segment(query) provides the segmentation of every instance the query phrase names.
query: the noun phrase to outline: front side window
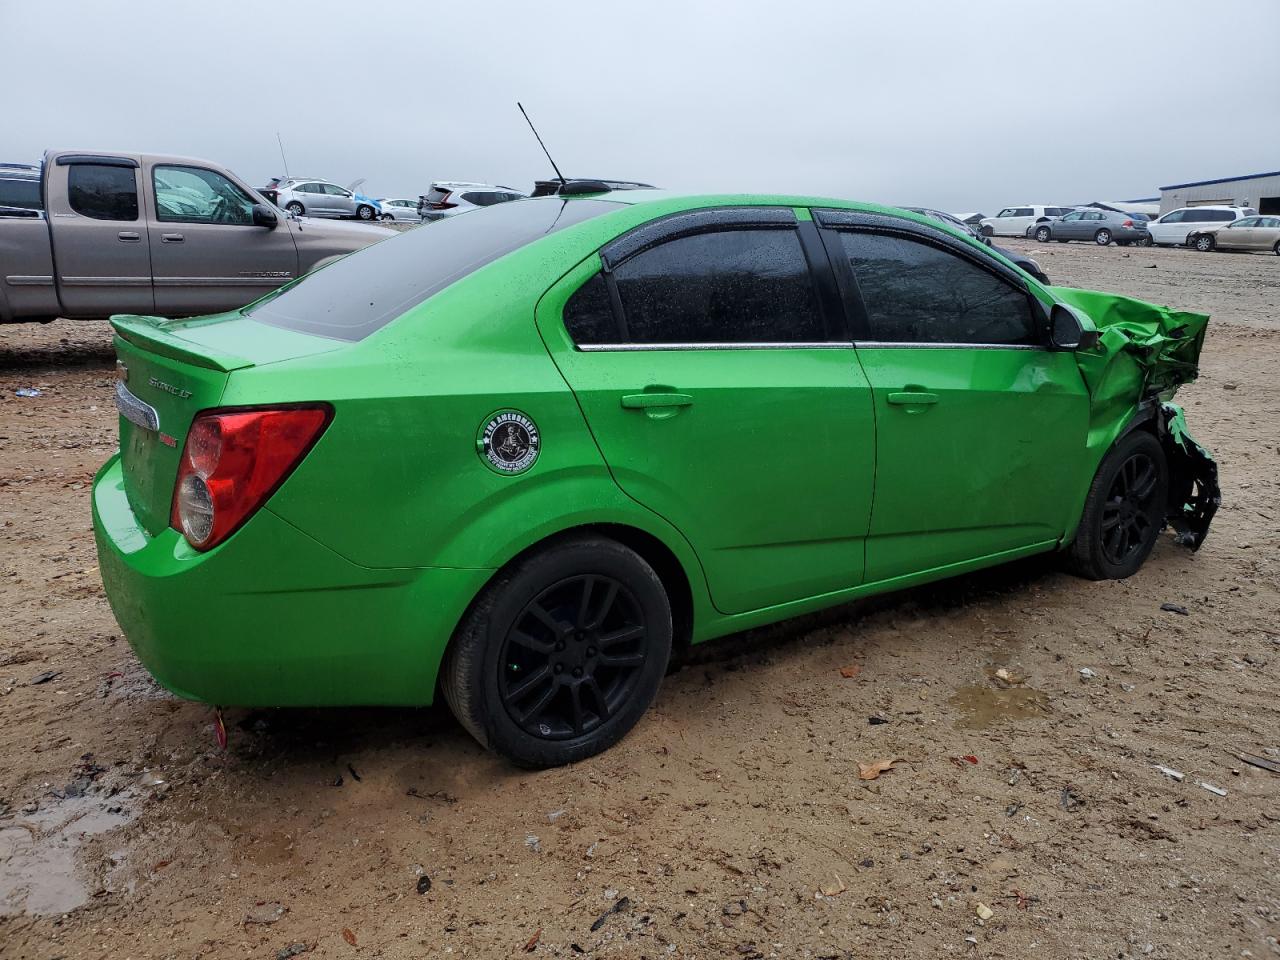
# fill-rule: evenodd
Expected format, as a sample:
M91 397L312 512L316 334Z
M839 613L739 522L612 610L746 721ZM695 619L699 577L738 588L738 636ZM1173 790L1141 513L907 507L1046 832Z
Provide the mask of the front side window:
M878 342L1016 345L1039 343L1028 294L987 270L956 254L917 240L882 234L840 231L840 241L852 267L867 313L871 340Z
M135 174L133 167L93 164L71 164L68 169L68 198L71 208L77 213L94 219L120 221L136 221L138 217L138 199Z
M1258 225L1258 218L1245 218L1229 224L1229 228L1250 228Z
M1077 221L1083 219L1084 214L1078 212L1074 212L1067 215L1062 218L1065 221Z
M159 221L239 225L251 225L253 201L247 194L223 175L203 168L167 165L153 167L152 176L156 200L156 216Z
M1016 211L1012 208L1005 208L998 213L996 217L997 219L1002 218L1008 218L1016 215Z
M613 271L629 341L644 344L675 343L787 343L824 341L824 327L809 269L797 232L789 229L737 229L677 237L626 260Z
M1187 211L1174 211L1161 218L1159 222L1165 224L1171 224L1183 222Z

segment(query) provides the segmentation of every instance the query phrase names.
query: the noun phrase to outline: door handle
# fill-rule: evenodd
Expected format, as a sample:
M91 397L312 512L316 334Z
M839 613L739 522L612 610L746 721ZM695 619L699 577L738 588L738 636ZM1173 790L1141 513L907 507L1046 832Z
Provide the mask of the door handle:
M935 393L911 390L897 392L888 393L887 400L888 404L908 406L928 405L937 403L939 398Z
M641 409L686 407L693 403L693 397L687 394L677 393L656 393L625 394L621 399L622 407L628 409Z
M161 239L163 243L179 243L184 242L185 239L183 234L177 233L162 234Z
M140 242L141 238L140 234L138 232L130 231L122 231L118 233L118 240L122 242Z

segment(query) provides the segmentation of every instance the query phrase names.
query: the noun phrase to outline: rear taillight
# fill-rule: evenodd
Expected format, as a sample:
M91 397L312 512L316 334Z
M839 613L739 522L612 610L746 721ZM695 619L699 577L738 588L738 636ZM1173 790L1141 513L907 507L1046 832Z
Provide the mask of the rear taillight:
M230 536L274 493L314 444L332 417L328 406L298 406L267 409L208 411L197 416L189 429L180 462L171 509L171 524L198 550L209 550Z
M1130 228L1135 226L1135 222L1130 219L1126 219L1122 224L1123 228L1124 227Z

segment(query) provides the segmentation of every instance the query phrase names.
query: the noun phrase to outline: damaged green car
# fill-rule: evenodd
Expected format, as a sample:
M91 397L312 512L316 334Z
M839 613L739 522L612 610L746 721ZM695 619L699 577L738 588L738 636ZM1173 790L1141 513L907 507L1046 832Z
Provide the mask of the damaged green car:
M800 197L675 195L572 182L554 196L496 205L409 232L353 254L237 312L192 320L116 316L121 448L96 477L92 504L103 578L114 613L139 656L162 683L182 695L221 705L430 704L439 690L475 739L524 766L581 760L619 740L652 702L673 649L857 598L1052 550L1086 578L1128 577L1139 569L1166 525L1191 550L1202 544L1219 498L1214 460L1188 433L1172 392L1195 376L1208 318L1111 295L1041 285L994 251L932 220L892 208Z

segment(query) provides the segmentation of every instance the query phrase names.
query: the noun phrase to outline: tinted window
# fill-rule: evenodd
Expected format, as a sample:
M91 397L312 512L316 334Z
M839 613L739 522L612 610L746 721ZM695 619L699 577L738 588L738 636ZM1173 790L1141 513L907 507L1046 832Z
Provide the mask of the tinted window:
M156 199L156 216L159 221L248 225L252 223L253 202L247 194L221 174L202 168L174 166L158 166L153 168L152 175Z
M613 271L630 341L638 343L692 343L811 342L826 339L808 266L795 230L726 230L676 238L632 257Z
M1265 217L1260 219L1258 226L1266 228L1275 228L1280 227L1280 218L1272 217Z
M1022 217L1033 216L1034 212L1032 208L1016 208L1014 212L1014 216Z
M247 309L247 316L268 324L348 341L360 340L414 306L485 265L552 232L621 208L620 204L606 201L545 199L536 202L501 204L490 210L445 219L426 229L409 231L357 251L305 277Z
M88 164L73 164L68 167L68 197L71 208L76 212L88 217L105 220L135 221L138 217L138 201L134 169L129 167Z
M1045 210L1046 215L1053 216L1064 216L1069 212L1069 208L1051 207L1047 207Z
M0 178L0 206L6 206L37 210L42 209L39 181L31 178Z
M840 240L852 266L867 310L871 340L883 342L1021 344L1038 342L1028 295L967 259L921 242L893 236L841 231Z
M1235 219L1236 214L1232 211L1222 210L1215 210L1213 211L1208 211L1209 215L1208 219L1211 221L1221 221L1228 222Z
M566 303L563 313L566 328L576 344L617 343L621 339L613 312L606 282L602 274L597 273L573 294Z

